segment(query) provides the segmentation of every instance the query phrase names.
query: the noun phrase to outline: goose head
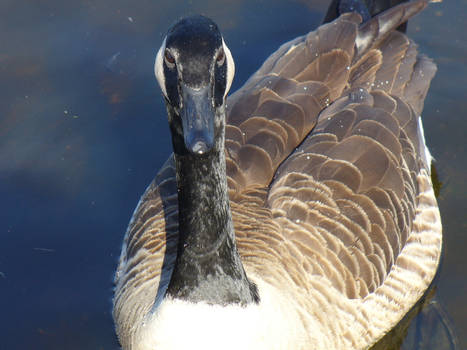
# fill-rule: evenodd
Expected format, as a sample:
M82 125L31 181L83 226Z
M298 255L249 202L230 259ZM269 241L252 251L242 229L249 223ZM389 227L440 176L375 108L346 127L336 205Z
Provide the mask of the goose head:
M224 127L225 109L225 99L232 82L235 68L232 56L216 24L211 20L205 17L197 15L180 20L170 29L157 54L155 62L155 74L165 99L175 152L181 154L188 152L201 155L211 150Z

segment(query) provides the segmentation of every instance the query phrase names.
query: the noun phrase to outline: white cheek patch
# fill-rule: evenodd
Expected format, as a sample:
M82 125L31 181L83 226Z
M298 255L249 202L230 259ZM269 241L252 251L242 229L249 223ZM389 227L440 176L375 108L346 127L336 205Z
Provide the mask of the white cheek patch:
M163 57L166 45L166 38L165 38L156 56L154 68L155 75L163 94L168 99L165 84L165 80L163 62Z
M229 49L225 43L223 39L222 40L223 47L227 60L227 66L226 83L226 87L224 95L224 99L225 98L231 86L235 72L235 66L233 58Z

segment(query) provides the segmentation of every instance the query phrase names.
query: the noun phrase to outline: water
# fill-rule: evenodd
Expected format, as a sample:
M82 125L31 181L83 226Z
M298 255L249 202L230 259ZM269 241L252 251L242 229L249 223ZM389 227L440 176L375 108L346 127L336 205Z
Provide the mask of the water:
M1 349L118 349L111 318L112 277L126 226L139 197L170 152L170 139L163 102L153 74L153 60L168 27L181 16L196 13L208 15L218 23L236 60L236 77L231 91L236 90L280 44L317 27L326 9L328 2L283 1L137 1L24 1L3 0L0 5L0 219L0 319ZM438 285L438 299L446 310L463 346L467 346L467 297L466 210L465 199L467 191L465 176L467 168L465 133L466 126L467 20L461 16L467 12L467 1L450 1L432 5L409 24L409 35L419 43L421 51L435 59L439 68L426 102L424 112L425 136L435 158L443 186L439 199L444 225L445 255Z

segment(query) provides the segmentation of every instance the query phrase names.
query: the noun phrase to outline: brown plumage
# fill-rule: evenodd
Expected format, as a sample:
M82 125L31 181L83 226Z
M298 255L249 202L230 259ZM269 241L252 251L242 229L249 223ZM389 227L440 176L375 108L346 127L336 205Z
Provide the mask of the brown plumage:
M247 273L283 291L299 310L305 330L313 325L312 319L320 324L322 339L310 339L315 343L299 348L356 349L368 348L394 327L422 295L434 277L441 253L441 223L430 179L430 156L425 145L419 120L425 97L436 68L431 60L417 53L417 45L394 28L425 7L426 1L418 0L395 7L361 26L358 14L346 14L308 34L282 45L247 82L241 89L227 99L226 158L230 199L238 250ZM134 344L138 326L160 296L159 284L160 278L167 280L177 252L178 208L174 163L171 157L144 193L129 225L116 278L114 313L120 340L125 349L131 349Z

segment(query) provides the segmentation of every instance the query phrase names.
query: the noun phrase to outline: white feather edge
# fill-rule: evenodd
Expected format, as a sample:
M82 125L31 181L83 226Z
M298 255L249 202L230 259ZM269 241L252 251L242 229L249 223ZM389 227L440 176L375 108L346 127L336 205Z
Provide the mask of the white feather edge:
M431 174L431 163L434 159L431 154L426 144L422 119L421 117L418 117L418 126L420 145L420 149L422 153L422 157L424 162L425 162L427 171L430 176Z

